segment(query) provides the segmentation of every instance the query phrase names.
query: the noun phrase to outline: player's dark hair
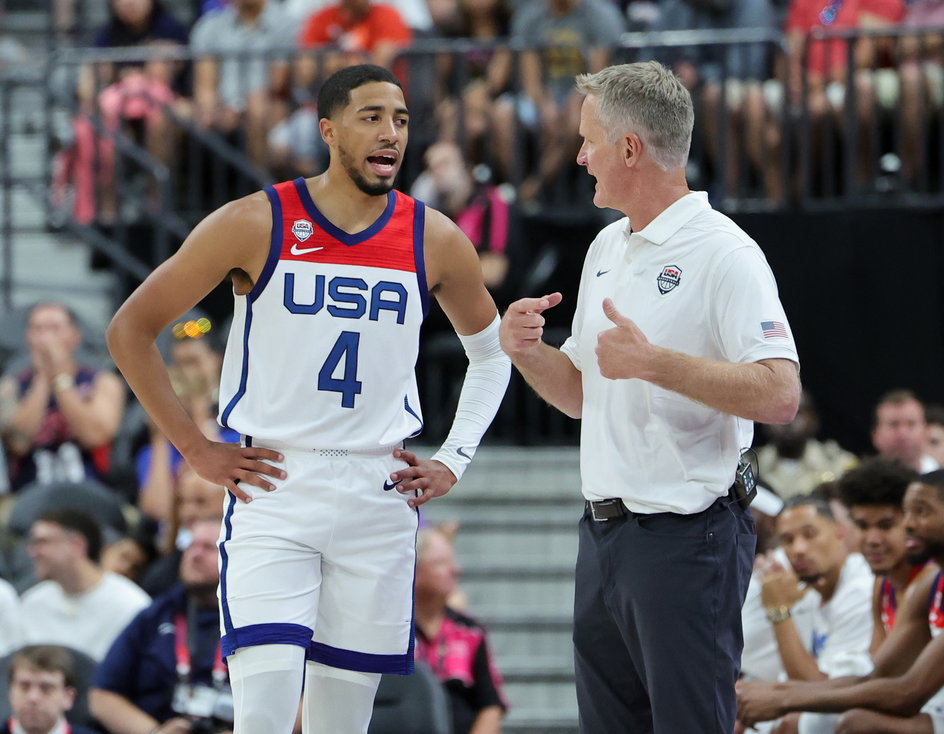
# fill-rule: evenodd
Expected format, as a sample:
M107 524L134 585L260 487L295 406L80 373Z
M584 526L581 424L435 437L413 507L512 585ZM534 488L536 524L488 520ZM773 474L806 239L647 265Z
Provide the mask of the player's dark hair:
M944 500L944 469L940 469L920 475L914 480L918 483L936 488L940 497Z
M12 684L14 675L17 668L23 664L45 672L59 672L63 674L65 686L75 688L77 684L77 678L74 659L67 649L54 645L33 645L22 648L11 657L8 667L8 683Z
M387 68L370 64L362 64L343 68L329 77L320 88L317 99L317 105L319 118L331 118L339 108L345 108L350 102L350 91L365 84L375 82L386 82L391 83L402 89L400 82Z
M80 510L65 508L63 509L46 511L39 515L34 522L44 522L57 525L69 531L82 535L86 542L86 556L96 564L100 561L103 540L101 527L93 516Z
M845 472L838 481L839 498L847 507L858 506L893 506L900 509L906 488L917 477L917 473L898 461L880 457L874 457L864 461L859 465Z
M808 506L812 507L817 513L833 522L837 522L835 516L829 504L828 500L810 493L806 495L799 495L791 497L784 501L784 506L779 516L781 516L788 510L799 507Z

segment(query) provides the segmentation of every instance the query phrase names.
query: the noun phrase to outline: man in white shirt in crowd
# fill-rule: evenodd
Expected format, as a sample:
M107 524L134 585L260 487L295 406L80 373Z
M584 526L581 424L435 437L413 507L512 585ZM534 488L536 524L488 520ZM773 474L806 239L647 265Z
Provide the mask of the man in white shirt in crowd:
M844 528L837 523L828 503L821 499L808 496L798 496L787 501L777 520L777 534L790 565L787 569L772 559L758 565L762 580L761 600L773 629L784 671L790 680L821 681L831 677L867 674L871 668L869 650L872 634L872 612L871 601L874 582L872 571L861 554L847 552L844 540ZM806 611L810 595L814 599L808 623L810 631L802 633L792 618L793 610L798 604ZM834 725L807 717L808 721L799 721L799 732L823 731L820 727Z
M102 569L99 562L102 543L101 529L95 519L86 513L76 510L65 509L43 513L33 522L28 541L28 549L39 583L22 595L23 631L24 641L29 644L58 644L74 648L100 661L113 641L135 614L150 603L150 597L130 580Z

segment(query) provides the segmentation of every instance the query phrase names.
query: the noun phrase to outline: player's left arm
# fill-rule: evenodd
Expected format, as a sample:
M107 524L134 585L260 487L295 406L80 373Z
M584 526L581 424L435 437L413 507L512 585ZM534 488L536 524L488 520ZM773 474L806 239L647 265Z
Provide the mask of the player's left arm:
M480 263L472 244L456 225L438 211L426 208L424 247L428 286L452 324L465 350L469 363L452 427L441 449L429 460L421 460L412 452L398 449L394 454L411 466L391 474L391 480L400 482L398 490L403 493L422 491L420 496L409 500L410 506L419 506L434 497L443 495L458 481L475 452L482 437L496 414L510 377L510 360L501 349L498 333L500 321L495 303L484 285Z

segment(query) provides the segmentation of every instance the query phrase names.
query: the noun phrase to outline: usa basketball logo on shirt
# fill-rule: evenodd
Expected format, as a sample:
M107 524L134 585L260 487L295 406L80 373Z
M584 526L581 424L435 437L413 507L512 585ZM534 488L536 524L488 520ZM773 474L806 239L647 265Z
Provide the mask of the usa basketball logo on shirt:
M668 265L663 268L661 273L657 278L657 283L660 293L663 295L673 290L679 285L682 271L677 265Z
M293 222L292 231L294 235L299 242L304 242L312 236L313 232L313 226L311 222L307 220L300 219Z

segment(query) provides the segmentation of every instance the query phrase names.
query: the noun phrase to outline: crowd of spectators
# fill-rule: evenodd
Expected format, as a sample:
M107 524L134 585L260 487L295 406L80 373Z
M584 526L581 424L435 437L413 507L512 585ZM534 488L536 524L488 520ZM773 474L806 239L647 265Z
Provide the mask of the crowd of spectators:
M117 215L113 131L124 130L157 160L176 171L199 164L187 158L181 138L195 129L218 134L256 169L279 179L318 173L327 161L313 101L321 80L341 65L368 60L391 68L403 81L413 111L412 132L415 161L435 142L456 142L470 167L480 166L490 184L507 184L517 203L535 208L570 200L574 178L583 182L573 159L579 144L574 76L616 61L652 56L670 64L694 94L699 121L691 177L714 196L755 198L776 205L810 192L936 191L934 157L944 97L944 9L937 0L514 0L232 0L207 4L163 0L110 0L108 21L71 42L100 49L134 47L143 60L86 64L76 76L74 131L56 166L58 191L72 190L72 214L80 221L110 223ZM670 35L677 30L715 33L716 43L686 42ZM664 44L638 39L623 44L626 31L666 32ZM420 167L406 164L400 186L408 190ZM151 185L147 204L161 207L160 193Z

